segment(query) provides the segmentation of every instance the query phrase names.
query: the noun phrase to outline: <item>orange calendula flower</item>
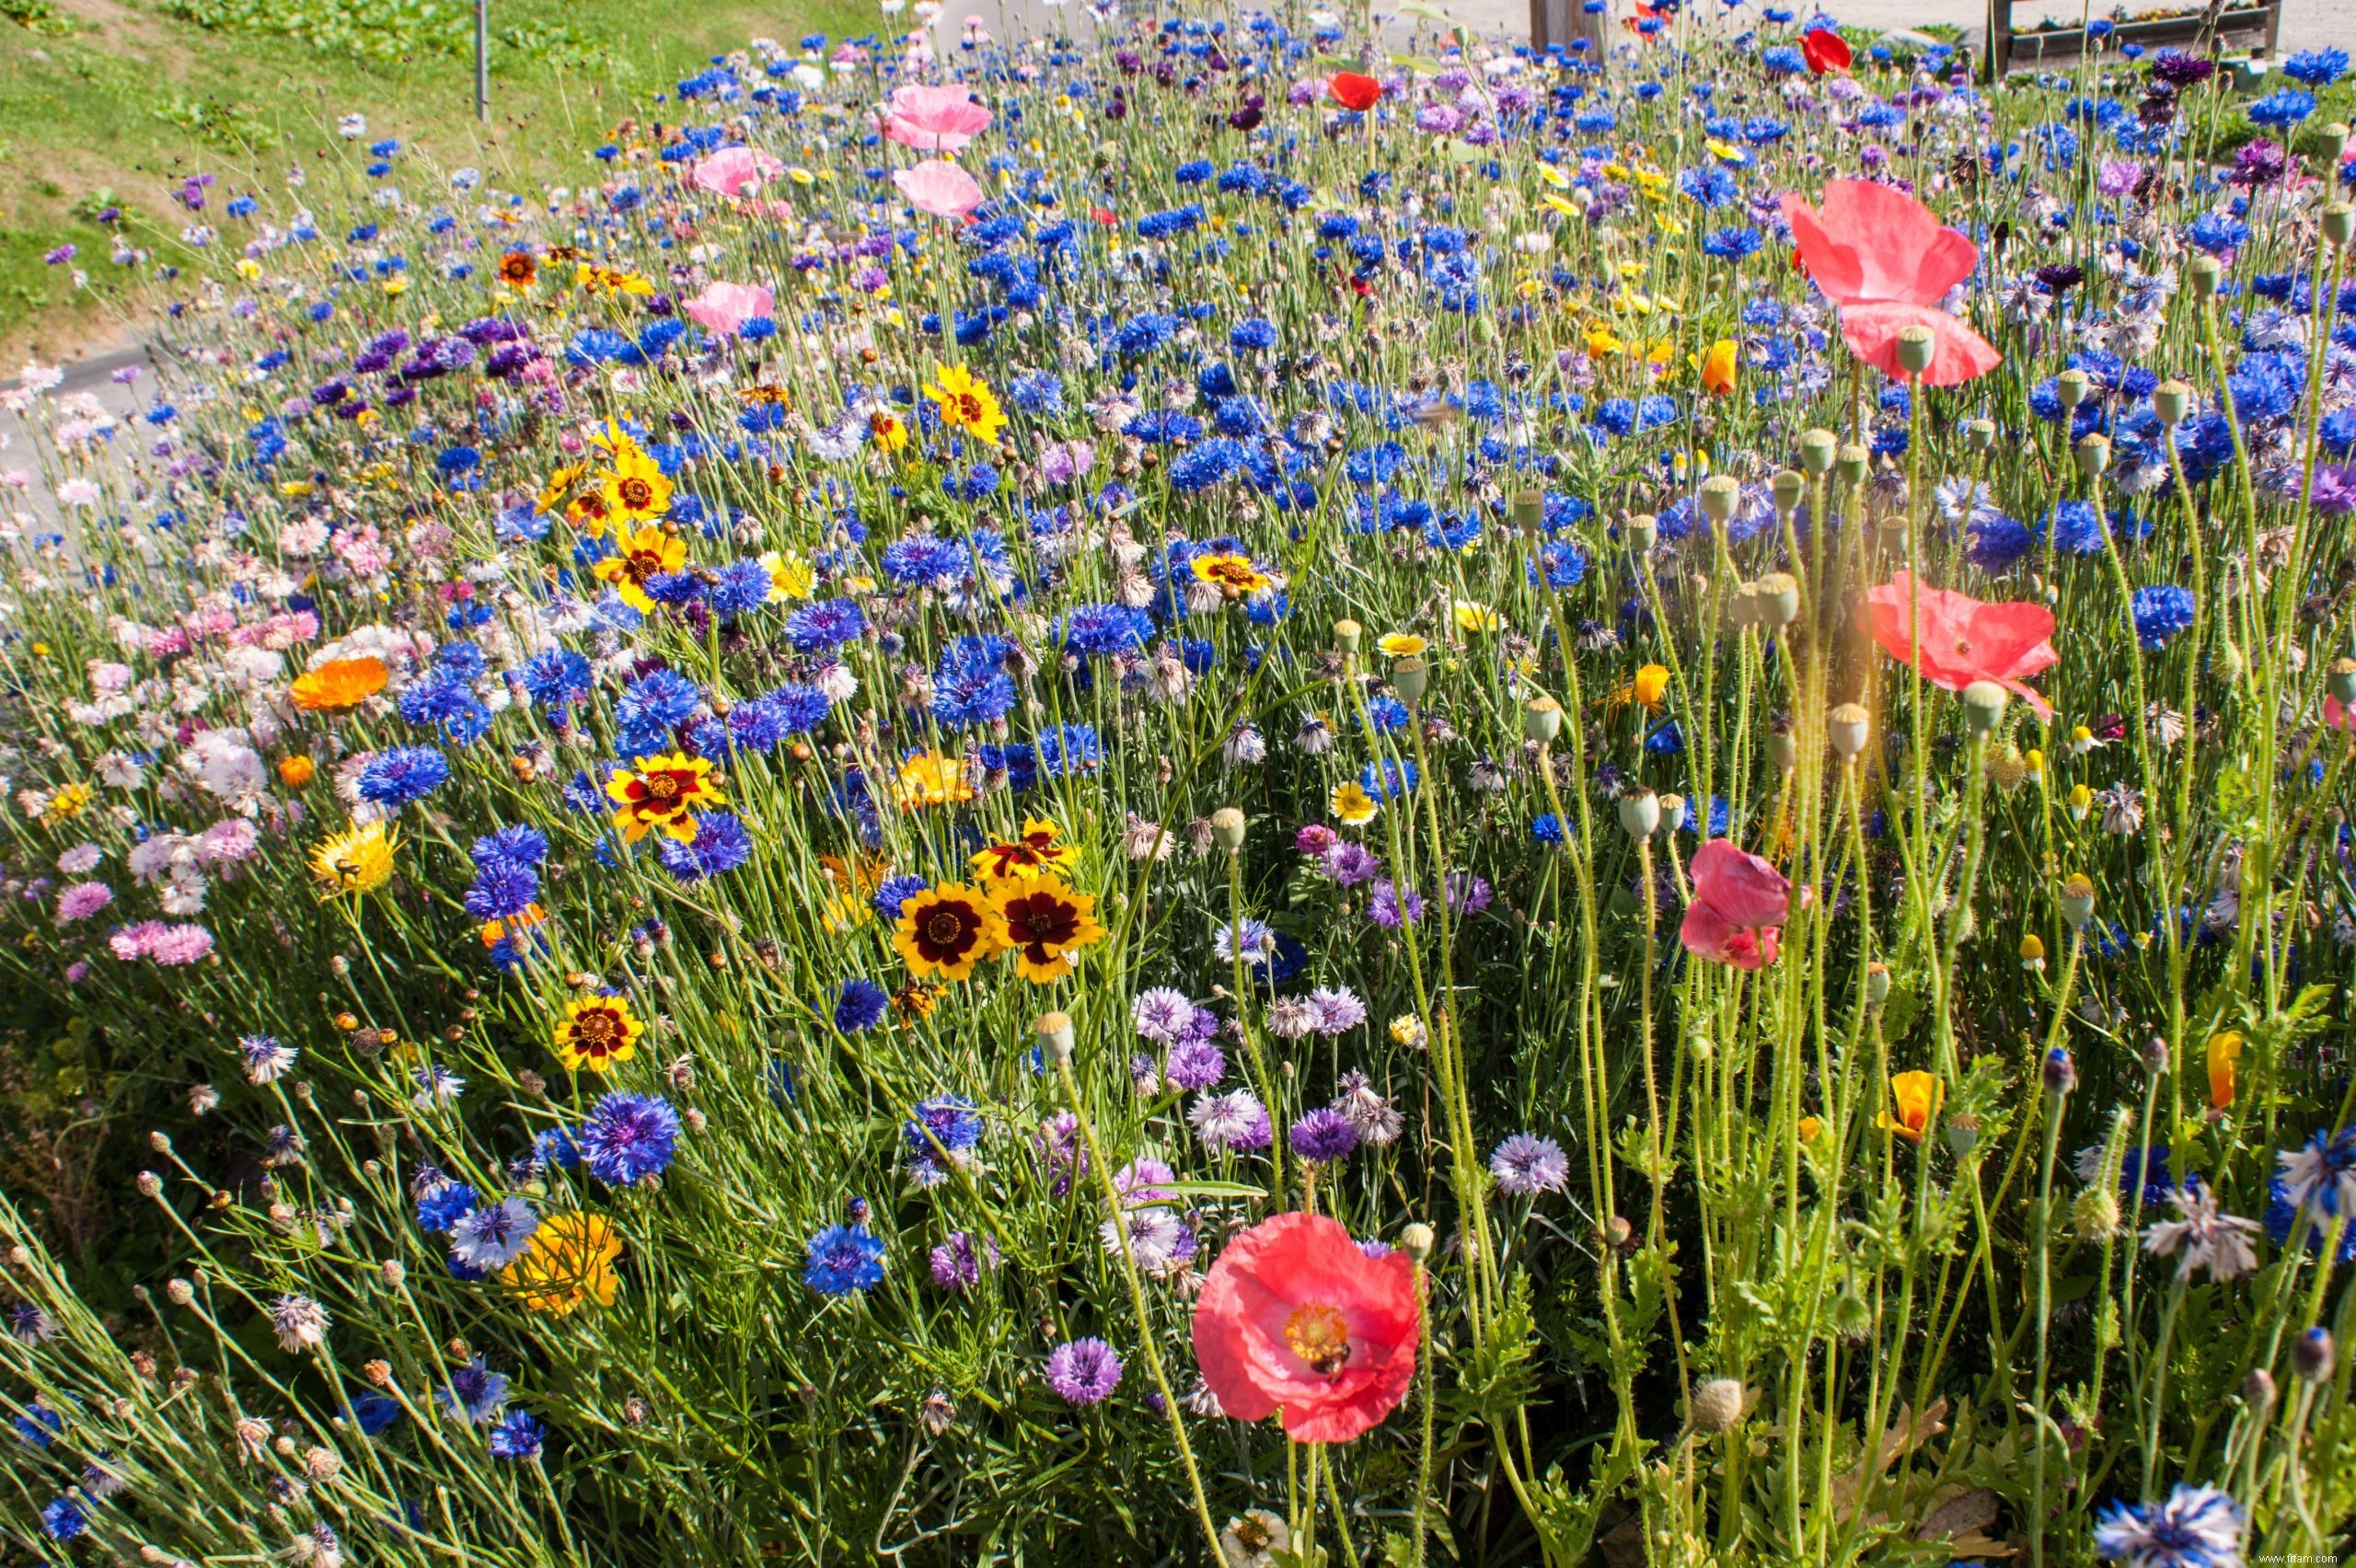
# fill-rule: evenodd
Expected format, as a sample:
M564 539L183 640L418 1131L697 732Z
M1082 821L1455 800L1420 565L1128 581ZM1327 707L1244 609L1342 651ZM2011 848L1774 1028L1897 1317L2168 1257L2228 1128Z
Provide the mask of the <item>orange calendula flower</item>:
M296 707L306 711L337 711L353 708L384 689L389 679L389 669L380 659L367 656L329 661L303 674L292 683L291 695Z
M2206 1049L2206 1062L2210 1086L2210 1104L2212 1109L2221 1112L2230 1109L2235 1096L2237 1064L2245 1044L2245 1037L2239 1032L2223 1032L2210 1037Z
M1906 1071L1891 1077L1890 1086L1897 1113L1895 1120L1886 1111L1877 1121L1878 1127L1895 1132L1912 1142L1920 1143L1944 1101L1944 1085L1935 1075L1922 1071Z
M961 883L944 883L904 901L892 940L912 973L921 979L961 980L969 977L977 964L1003 951L1008 944L1005 922L987 894Z
M692 842L698 830L694 812L726 804L726 797L711 778L712 766L709 760L679 753L639 758L635 771L618 771L606 783L607 797L615 802L614 819L626 843L634 844L657 829L682 842Z
M927 751L903 760L894 784L894 801L903 809L912 810L929 806L964 803L976 795L962 759Z
M565 1316L589 1301L608 1308L617 1298L619 1282L613 1265L623 1251L619 1230L603 1215L567 1211L544 1216L533 1232L523 1255L502 1270L499 1282L528 1310L548 1316Z
M1217 586L1228 600L1231 601L1265 592L1273 586L1273 579L1259 570L1246 556L1232 552L1213 552L1195 557L1191 565L1192 573L1197 581Z
M480 928L480 938L486 949L494 949L503 940L521 940L546 921L546 910L537 903L530 903L514 916L486 921Z
M290 789L302 790L310 783L316 775L316 765L308 755L295 754L281 759L275 768L281 782Z
M1705 391L1717 396L1730 395L1736 388L1738 345L1731 340L1720 340L1715 343L1702 359L1700 369L1701 383Z
M1821 1132L1820 1119L1813 1115L1803 1115L1797 1124L1798 1140L1804 1144L1812 1144Z
M1093 917L1094 900L1050 878L1014 886L1001 894L998 908L1020 974L1034 984L1051 984L1074 973L1077 950L1099 942L1106 933Z
M645 1031L625 997L595 996L568 1002L565 1016L555 1024L552 1033L554 1052L568 1071L606 1072L616 1063L629 1060Z
M655 605L643 590L643 583L656 575L678 571L687 561L686 542L658 525L651 525L641 527L623 540L619 550L596 561L592 571L595 577L613 585L623 600L642 613L651 613Z
M1059 843L1060 828L1051 820L1026 817L1022 835L1014 841L995 843L974 855L969 862L974 871L988 884L1017 883L1060 874L1079 858L1076 847Z

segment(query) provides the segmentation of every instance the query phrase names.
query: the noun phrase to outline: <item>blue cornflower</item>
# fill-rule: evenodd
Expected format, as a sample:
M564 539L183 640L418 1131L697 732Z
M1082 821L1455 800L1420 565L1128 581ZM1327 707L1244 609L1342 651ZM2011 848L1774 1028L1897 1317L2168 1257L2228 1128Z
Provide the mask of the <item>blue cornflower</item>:
M629 1186L664 1170L671 1164L682 1124L672 1105L661 1096L616 1092L604 1095L584 1117L579 1142L591 1172L612 1185Z
M1754 226L1746 225L1726 227L1715 231L1704 238L1703 248L1705 254L1716 259L1739 261L1758 253L1764 246L1764 236Z
M2314 113L2316 100L2312 94L2295 89L2284 88L2269 93L2249 104L2245 113L2254 124L2278 131L2286 130Z
M936 721L952 729L962 729L1003 720L1017 702L1016 687L1002 667L1011 645L1000 637L966 635L955 639L941 651L933 678L930 707Z
M908 899L928 890L930 884L924 877L904 874L886 877L879 885L870 902L885 922L896 922L899 917L901 905Z
M416 1210L418 1222L422 1229L430 1234L446 1233L479 1203L479 1194L472 1186L463 1183L444 1182L418 1197Z
M905 1124L904 1134L912 1152L921 1155L936 1153L935 1145L953 1154L974 1148L983 1134L983 1119L969 1101L959 1095L937 1097L916 1105L913 1117Z
M1230 345L1239 352L1264 351L1273 347L1277 340L1277 329L1265 318L1252 317L1237 325L1230 333Z
M2177 1484L2165 1502L2135 1504L2116 1501L2107 1505L2095 1523L2094 1540L2098 1559L2129 1561L2138 1568L2227 1568L2241 1562L2242 1510L2229 1494L2212 1486Z
M824 1295L839 1297L872 1288L883 1281L884 1245L862 1225L834 1226L822 1229L805 1244L804 1282Z
M2187 241L2196 248L2211 255L2223 255L2237 249L2248 240L2250 231L2247 225L2221 213L2205 212L2187 227L2186 236Z
M634 732L668 732L692 715L702 698L695 682L675 671L662 668L632 681L614 705L616 720L623 728Z
M2282 74L2310 88L2321 88L2330 86L2348 71L2350 60L2348 52L2336 48L2298 52L2287 59L2282 65Z
M511 1196L489 1206L473 1208L451 1228L453 1259L470 1268L491 1273L503 1268L524 1255L539 1219L521 1197Z
M470 847L470 856L479 870L489 870L495 866L535 866L547 858L549 843L539 829L527 824L513 824L500 827L491 834L476 838Z
M424 798L449 778L449 767L442 753L433 747L395 747L377 754L361 767L357 791L364 800L379 805L397 806Z
M436 1401L451 1418L470 1424L485 1424L495 1419L504 1405L511 1379L490 1369L485 1356L479 1355L450 1374L444 1386L433 1390Z
M1068 651L1085 654L1107 654L1142 650L1153 630L1152 618L1141 610L1122 605L1105 604L1079 606L1070 613L1066 627L1065 646Z
M665 836L656 843L657 859L680 882L690 882L738 870L751 859L754 847L739 818L730 811L716 811L699 815L694 838L685 842Z
M721 568L710 591L709 602L712 610L724 619L748 614L768 603L775 582L768 568L756 559L739 559Z
M1067 724L1038 735L1035 750L1037 768L1046 778L1091 774L1102 765L1102 744L1093 725Z
M525 690L537 703L552 713L586 696L593 683L593 673L586 658L578 652L551 647L534 655L525 665L521 674Z
M2000 514L1975 525L1969 531L1967 555L1973 564L1991 573L2003 572L2015 564L2034 548L2035 535L2027 526L2009 517Z
M860 636L865 628L865 617L854 602L845 597L809 604L795 609L787 620L787 633L795 650L804 652L818 652L837 647Z
M2154 652L2193 624L2196 604L2191 591L2179 585L2163 584L2135 589L2131 601L2133 623L2142 650Z
M540 1424L526 1412L518 1410L508 1414L492 1429L489 1441L489 1451L493 1458L511 1460L531 1459L538 1457L543 1447L544 1430Z
M529 865L496 861L480 871L463 901L469 917L481 921L507 919L521 914L536 901L539 891L538 876Z
M2087 556L2103 552L2108 528L2094 503L2084 501L2062 501L2056 504L2048 523L2055 547L2062 553L2074 556Z
M1533 820L1530 826L1532 837L1539 842L1551 845L1561 845L1565 837L1563 823L1555 813L1550 812L1542 814Z
M1412 760L1385 758L1379 765L1369 762L1360 770L1359 782L1368 793L1381 801L1390 801L1415 790L1419 783L1419 771Z
M87 1515L79 1504L70 1497L61 1497L45 1505L40 1515L43 1530L52 1539L60 1542L70 1542L84 1534L87 1527Z
M864 978L853 978L841 987L834 1011L834 1022L838 1031L846 1034L860 1032L882 1021L891 996L883 986Z

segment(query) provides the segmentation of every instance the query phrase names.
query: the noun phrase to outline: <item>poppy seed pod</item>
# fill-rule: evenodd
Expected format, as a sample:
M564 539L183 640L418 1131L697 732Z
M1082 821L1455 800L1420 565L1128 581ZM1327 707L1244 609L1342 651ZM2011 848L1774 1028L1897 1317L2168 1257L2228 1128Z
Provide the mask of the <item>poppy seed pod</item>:
M1747 582L1738 585L1727 601L1726 611L1729 626L1738 630L1748 629L1761 624L1761 617L1754 585Z
M1994 421L1984 418L1969 420L1963 426L1964 443L1967 450L1976 453L1983 453L1993 448L1998 432Z
M1839 446L1838 438L1833 432L1819 427L1803 432L1798 444L1798 461L1804 474L1819 476L1831 469Z
M1799 612L1799 584L1796 577L1785 572L1774 572L1764 575L1750 585L1756 603L1761 622L1771 629L1780 629L1796 620Z
M1720 1378L1707 1379L1694 1386L1691 1399L1690 1414L1692 1424L1696 1429L1715 1435L1721 1435L1731 1430L1740 1419L1745 1402L1745 1389L1738 1379Z
M1564 720L1564 711L1559 702L1550 696L1542 695L1530 700L1524 709L1523 726L1526 737L1543 744L1552 743L1561 732Z
M1423 659L1407 656L1397 661L1392 667L1391 684L1399 696L1409 703L1418 702L1427 689L1429 682L1429 667Z
M2327 179L2339 171L2339 167L2350 139L2350 128L2344 121L2332 121L2312 133L2316 158L2319 174Z
M1917 325L1902 329L1897 336L1898 360L1901 369L1913 375L1919 375L1928 371L1935 356L1936 341L1930 329Z
M1073 1054L1074 1039L1073 1022L1068 1014L1058 1011L1052 1011L1040 1016L1036 1021L1035 1029L1041 1051L1051 1064L1061 1065L1068 1063Z
M1648 790L1621 796L1617 802L1618 817L1624 830L1636 839L1648 838L1657 831L1661 814L1660 801Z
M2342 656L2329 666L2327 683L2327 692L2343 705L2356 705L2356 658Z
M1828 736L1834 750L1845 759L1853 760L1860 755L1868 742L1870 731L1870 713L1861 703L1850 702L1835 706L1828 716Z
M1420 1262L1429 1258L1436 1243L1436 1237L1432 1227L1426 1223L1416 1222L1403 1227L1399 1237L1399 1249Z
M1630 548L1639 553L1651 551L1657 540L1657 518L1652 513L1637 513L1628 517L1623 525L1623 536Z
M1516 527L1525 533L1536 533L1542 525L1544 512L1542 491L1532 489L1517 492L1512 502L1512 516Z
M1787 732L1772 732L1767 736L1765 749L1772 764L1781 771L1787 772L1795 766L1797 755L1796 738Z
M2075 873L2064 882L2060 897L2061 908L2065 921L2075 930L2083 930L2092 916L2096 901L2095 890L2090 879L2082 873Z
M2056 379L2055 391L2057 399L2064 410L2073 409L2087 399L2093 389L2091 377L2083 370L2073 368L2063 371Z
M2206 300L2214 296L2223 282L2224 266L2213 256L2203 255L2195 259L2187 269L2186 280L2196 298Z
M1715 475L1703 480L1698 490L1698 503L1703 513L1714 523L1723 525L1732 517L1739 502L1739 484L1731 476Z
M1236 807L1221 807L1213 813L1209 820L1214 840L1221 847L1232 853L1241 850L1244 842L1246 824L1244 814Z
M1839 450L1836 462L1836 472L1842 480L1853 485L1863 482L1870 470L1871 452L1864 444L1843 444Z
M2187 383L2173 378L2160 384L2154 391L2152 401L2154 412L2165 427L2172 429L2183 423L2190 412L2194 389Z
M1355 653L1358 649L1363 630L1361 625L1354 619L1345 618L1336 621L1333 628L1335 648L1345 653Z
M1952 1152L1959 1158L1969 1155L1976 1147L1981 1132L1981 1123L1977 1116L1965 1113L1947 1117L1941 1129Z
M1787 519L1796 512L1804 496L1807 478L1798 471L1787 468L1777 471L1773 477L1770 488L1778 518Z
M2356 207L2345 202L2338 202L2327 207L2321 215L2320 229L2325 241L2337 248L2347 248L2356 236Z
M2098 478L2108 470L2112 454L2111 443L2107 436L2095 432L2079 440L2073 447L2073 463L2080 476L2090 480Z

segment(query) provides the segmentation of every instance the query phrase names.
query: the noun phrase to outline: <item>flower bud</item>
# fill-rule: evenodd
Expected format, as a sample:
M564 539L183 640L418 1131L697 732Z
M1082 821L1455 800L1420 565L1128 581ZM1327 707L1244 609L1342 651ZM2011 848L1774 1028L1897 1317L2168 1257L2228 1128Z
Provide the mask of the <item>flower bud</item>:
M1073 1053L1074 1032L1071 1018L1060 1011L1052 1011L1040 1016L1036 1022L1035 1029L1041 1049L1049 1064L1059 1066L1069 1063Z
M2275 1381L2266 1367L2260 1366L2252 1368L2243 1380L2240 1392L2246 1403L2255 1411L2262 1413L2271 1410L2277 1396Z
M1231 853L1239 852L1243 846L1247 822L1240 809L1230 806L1220 808L1213 813L1209 820L1214 840L1218 846Z
M1658 830L1661 814L1660 801L1650 790L1620 795L1617 804L1618 817L1623 828L1631 836L1642 839L1650 837Z
M2082 1191L2072 1205L2072 1222L2083 1236L2097 1239L2116 1234L2121 1223L2121 1212L2119 1195L2111 1186L2091 1186Z
M2173 378L2160 384L2154 391L2152 399L2154 411L2164 427L2172 429L2183 423L2190 412L2194 390L2187 382Z
M1421 1262L1428 1259L1435 1246L1436 1239L1433 1228L1426 1223L1415 1222L1405 1226L1399 1234L1398 1249Z
M181 1278L173 1278L167 1282L166 1288L167 1298L174 1305L186 1307L194 1299L194 1288L189 1281Z
M1512 504L1512 516L1515 526L1524 534L1534 534L1542 528L1544 514L1542 491L1535 489L1519 490L1515 496Z
M2109 439L2098 432L2092 432L2075 443L2073 449L2073 461L2081 478L2091 479L2098 478L2108 470L2113 452Z
M2060 897L2061 910L2064 919L2074 930L2083 930L2092 916L2096 901L2095 890L2090 879L2083 873L2074 873L2063 882Z
M1355 653L1358 649L1363 628L1355 619L1344 618L1334 622L1333 631L1336 649L1345 653Z
M1698 492L1698 505L1703 515L1715 524L1723 525L1729 521L1739 504L1739 483L1728 475L1715 475L1702 481Z
M2186 280L2195 297L2204 301L2213 297L2221 286L2225 268L2215 257L2205 254L2194 259L2186 270Z
M1707 1379L1694 1386L1691 1398L1690 1417L1696 1429L1715 1435L1727 1433L1740 1420L1745 1401L1745 1389L1739 1381L1732 1378L1721 1378Z
M1422 658L1408 657L1398 660L1392 667L1391 684L1400 698L1410 704L1419 701L1429 686L1429 667Z
M1787 468L1777 471L1771 480L1771 490L1778 518L1789 518L1799 505L1804 496L1807 482L1805 476L1796 470Z
M2065 411L2073 409L2087 399L2093 389L2091 377L2083 369L2073 368L2062 371L2056 378L2055 392L2058 402Z
M2077 1083L2077 1074L2073 1060L2065 1046L2055 1046L2045 1055L2042 1066L2042 1078L2047 1093L2059 1097L2073 1092Z
M2032 933L2022 938L2017 950L2020 962L2025 970L2041 971L2044 966L2045 955L2045 947L2040 938Z
M136 1177L136 1187L141 1195L151 1198L157 1196L162 1190L162 1181L154 1171L141 1170Z
M1877 1007L1887 1001L1891 986L1890 973L1887 964L1874 962L1868 965L1866 974L1866 992L1869 1004Z
M1870 733L1870 713L1861 703L1849 702L1837 705L1828 715L1828 736L1834 750L1845 759L1853 760L1862 753L1868 742Z
M1789 772L1796 763L1797 746L1796 738L1789 732L1772 732L1767 735L1765 749L1771 762L1779 771Z
M1901 329L1897 340L1898 359L1900 368L1911 375L1918 376L1929 370L1935 355L1935 339L1928 328L1917 325Z
M399 1288L406 1278L405 1265L398 1259L389 1259L382 1262L379 1266L380 1276L384 1285L388 1288Z
M1641 554L1651 551L1657 541L1658 529L1657 517L1650 513L1637 513L1627 518L1623 525L1623 539L1632 550Z
M2292 1342L2292 1362L2294 1371L2302 1378L2311 1381L2320 1381L2331 1376L2336 1359L2334 1339L2329 1330L2317 1324L2304 1331Z
M1871 453L1869 448L1861 444L1851 443L1841 445L1837 457L1836 471L1840 478L1852 485L1863 482L1870 470Z
M1564 720L1564 711L1559 701L1550 696L1542 695L1531 699L1524 708L1523 725L1526 737L1543 744L1552 743L1560 733Z
M1839 445L1837 435L1830 430L1816 426L1803 432L1798 443L1798 465L1806 475L1819 476L1831 470Z
M1974 734L1984 735L1992 732L2001 721L2009 696L2004 687L1992 681L1980 680L1969 683L1962 692L1966 725Z

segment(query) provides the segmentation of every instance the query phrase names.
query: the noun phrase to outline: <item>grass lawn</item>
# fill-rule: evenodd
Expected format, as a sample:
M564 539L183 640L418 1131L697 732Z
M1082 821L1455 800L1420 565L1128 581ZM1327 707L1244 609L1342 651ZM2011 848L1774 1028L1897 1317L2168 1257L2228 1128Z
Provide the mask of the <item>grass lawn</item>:
M448 0L0 0L0 367L34 350L52 359L121 332L128 301L99 212L120 205L133 243L166 255L185 224L213 217L234 192L342 145L330 128L346 112L366 116L369 139L398 137L446 167L468 163L511 185L573 178L607 128L707 59L756 35L871 33L883 19L872 6L850 0L799 0L785 8L742 4L657 5L642 0L492 0L492 122L478 126L472 116L472 7ZM205 214L187 213L170 197L184 178L202 171L215 176ZM52 266L43 259L66 243L78 248L73 262Z

